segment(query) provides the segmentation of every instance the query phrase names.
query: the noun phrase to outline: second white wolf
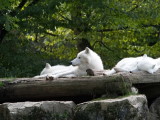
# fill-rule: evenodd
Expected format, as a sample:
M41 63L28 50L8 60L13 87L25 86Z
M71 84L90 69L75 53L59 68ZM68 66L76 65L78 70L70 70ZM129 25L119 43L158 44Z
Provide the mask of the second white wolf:
M116 64L114 68L111 69L111 70L104 73L106 75L111 75L117 72L132 72L145 71L152 74L157 71L160 67L160 58L156 59L154 59L150 57L148 57L145 53L143 56L137 57L133 58L135 57L125 58L123 59Z

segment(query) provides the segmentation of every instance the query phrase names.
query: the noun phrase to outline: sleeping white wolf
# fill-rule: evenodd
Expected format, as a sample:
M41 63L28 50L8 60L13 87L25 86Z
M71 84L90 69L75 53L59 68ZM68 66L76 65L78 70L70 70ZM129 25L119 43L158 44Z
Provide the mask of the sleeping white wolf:
M111 75L117 72L132 72L145 71L152 74L157 71L160 67L160 58L156 59L154 59L150 57L148 57L145 53L143 56L137 57L133 58L135 57L125 58L123 59L116 64L116 66L109 71L105 72L104 75Z
M35 76L35 78L39 78L48 77L46 76L55 78L62 77L74 77L83 76L87 75L87 74L86 70L88 69L92 69L98 71L104 70L102 61L99 55L87 47L86 46L85 50L81 51L74 60L71 61L72 65L68 66L60 65L52 66L47 63L45 68L44 68L39 76Z

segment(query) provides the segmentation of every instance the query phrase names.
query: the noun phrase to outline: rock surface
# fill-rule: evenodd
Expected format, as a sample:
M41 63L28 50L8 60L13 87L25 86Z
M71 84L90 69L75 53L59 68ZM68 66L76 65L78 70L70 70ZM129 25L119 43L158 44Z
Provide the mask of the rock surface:
M27 102L9 103L5 103L0 105L0 120L72 120L73 113L73 109L75 106L75 104L71 101L44 101L40 102Z
M160 120L160 97L158 98L152 103L150 107L150 111L152 118L152 120Z
M147 120L148 118L149 112L147 104L147 100L145 96L143 95L132 95L134 96L130 96L122 98L101 100L97 101L93 101L82 103L76 106L74 116L74 120Z

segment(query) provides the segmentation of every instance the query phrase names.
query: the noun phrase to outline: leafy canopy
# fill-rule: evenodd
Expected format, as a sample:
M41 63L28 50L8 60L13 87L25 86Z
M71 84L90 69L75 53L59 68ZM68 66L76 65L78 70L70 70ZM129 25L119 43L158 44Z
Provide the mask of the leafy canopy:
M0 77L13 75L20 76L32 76L38 73L44 66L45 61L54 64L63 63L61 60L69 61L75 57L78 51L82 50L87 46L95 50L102 58L106 69L113 67L121 58L132 56L139 56L145 53L153 57L159 57L160 55L160 17L160 1L158 0L151 1L151 0L97 0L44 0L46 1L38 0L0 0L0 31L7 31L2 43L0 45L1 52L0 57L1 61L0 67L7 71ZM34 64L30 63L35 60ZM2 34L0 34L0 38L2 38ZM25 68L21 67L25 64ZM19 71L23 71L21 75ZM14 71L15 67L18 69ZM18 65L14 64L18 62Z

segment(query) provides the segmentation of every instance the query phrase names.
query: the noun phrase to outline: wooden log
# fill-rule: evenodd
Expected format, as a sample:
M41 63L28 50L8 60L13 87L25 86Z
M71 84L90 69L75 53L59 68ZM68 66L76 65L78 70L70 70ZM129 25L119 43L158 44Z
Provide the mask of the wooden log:
M123 76L119 76L115 75L116 76L108 77L97 76L91 77L71 78L62 78L51 81L47 81L44 79L39 79L29 78L23 79L25 78L20 79L20 78L8 83L6 82L4 87L1 87L0 92L0 102L17 101L23 101L30 100L32 101L37 100L35 101L43 100L58 99L58 100L62 98L64 99L71 100L75 98L79 99L83 99L85 97L90 99L103 94L106 94L106 91L113 91L109 89L112 89L115 85L114 91L115 93L124 94L124 90L129 87L130 89L131 83L123 80ZM124 83L126 84L124 86L123 82Z
M126 80L130 80L133 84L144 83L155 83L160 82L160 71L159 69L156 73L152 74L146 72L142 72L142 71L132 73L128 72L120 72L109 76L114 76L117 75L115 76L123 75L121 76L125 77ZM87 73L88 75L93 76L100 76L104 74L105 71L106 73L106 70L100 71L96 71L89 69L88 68Z
M96 71L91 69L87 69L87 71L86 69L87 75L91 76L95 76L104 75L104 72L108 71L106 70Z
M153 98L156 96L160 95L159 90L160 92L160 71L159 71L154 74L150 74L145 72L134 73L118 73L111 76L93 76L74 78L61 78L50 81L44 80L46 79L26 78L16 78L11 80L5 79L0 79L0 81L2 84L0 87L0 102L8 102L17 101L15 102L22 101L26 101L30 100L30 101L51 100L80 100L84 101L98 97L104 94L108 95L110 98L110 96L123 95L130 91L131 86L133 85L141 89L142 91L144 86L146 91L149 90L153 92L150 93L157 93L153 95L149 94ZM155 87L156 84L156 89L151 87ZM153 91L152 90L152 89L157 91L158 92ZM145 91L141 92L145 94Z

